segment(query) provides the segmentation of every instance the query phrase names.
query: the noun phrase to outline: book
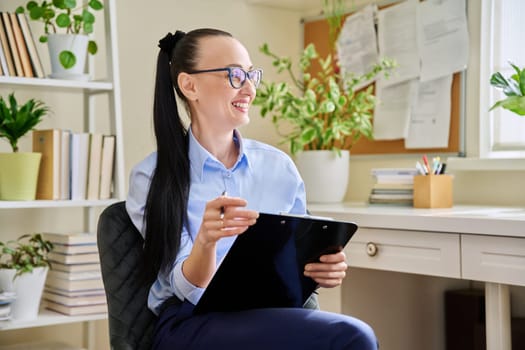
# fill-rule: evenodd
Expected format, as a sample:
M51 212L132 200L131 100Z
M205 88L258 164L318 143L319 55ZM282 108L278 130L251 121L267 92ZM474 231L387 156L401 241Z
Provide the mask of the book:
M71 131L67 130L61 130L60 151L61 151L60 158L60 199L66 200L71 198L70 197L70 148Z
M57 312L72 316L77 315L95 314L102 313L107 313L107 305L105 304L88 305L74 306L68 306L57 303L50 301L46 301L46 308Z
M115 135L103 135L102 154L100 174L100 186L99 199L109 199L111 196L111 187L113 175L115 146L116 140Z
M101 271L92 271L76 272L72 272L60 271L52 269L48 271L47 277L50 278L63 279L72 281L77 280L81 280L100 279L102 276Z
M96 263L74 264L65 264L54 261L51 264L51 269L53 270L74 273L90 271L101 271L100 263Z
M376 183L373 185L373 189L381 190L382 189L386 189L390 190L394 189L407 190L413 190L413 184L407 183Z
M98 252L98 248L96 244L97 243L76 244L72 245L64 244L53 243L53 251L58 253L69 254L92 253L96 253Z
M0 41L0 75L10 76L9 75L7 64L6 57L4 53L4 50L1 44L1 38Z
M60 163L61 149L60 145L61 139L61 131L58 129L48 129L44 130L33 130L33 152L38 152L42 154L38 179L36 198L39 199L45 199L56 200L60 199Z
M70 162L71 172L71 200L85 200L86 198L87 178L89 154L89 133L72 133L71 138L71 158Z
M312 279L304 275L304 266L309 263L318 261L320 256L341 251L357 230L357 225L351 222L339 221L327 218L285 214L281 215L260 213L257 222L236 238L232 246L224 258L194 309L194 314L218 311L219 312L237 311L256 308L281 307L301 307L317 287L317 283Z
M102 289L87 290L73 291L62 290L58 289L48 286L46 286L44 290L46 292L57 294L68 297L69 298L77 298L84 297L97 296L102 294L105 295L105 291Z
M413 184L413 176L418 175L418 171L415 167L413 168L375 168L371 169L371 174L375 179L377 183L396 183Z
M13 32L15 39L16 45L22 66L23 76L28 77L34 77L33 69L32 68L31 61L23 35L21 28L19 24L17 14L15 13L9 13L13 30Z
M100 173L101 165L102 147L103 135L99 133L92 133L90 136L89 159L88 167L87 190L87 200L95 200L99 198L100 182Z
M9 13L5 12L0 13L6 34L8 44L13 61L14 65L14 76L23 77L24 74L20 58L18 51L17 46Z
M106 296L104 293L91 295L69 296L58 293L53 292L49 290L44 290L42 297L45 300L50 301L67 306L76 306L98 304L106 304Z
M55 244L71 245L80 244L87 244L96 243L97 239L96 234L84 232L74 233L57 233L43 232L42 237L46 240L48 240Z
M45 76L43 66L39 56L29 24L26 15L23 13L18 13L17 15L19 24L22 31L23 36L29 55L34 74L37 78L44 78Z
M47 276L45 284L53 288L62 290L73 291L86 290L103 289L104 287L103 282L101 277L93 279L71 280L59 278L55 278L51 276Z
M65 264L86 264L99 263L99 253L93 253L71 254L63 254L52 251L48 253L48 257L50 261Z
M3 17L0 13L0 42L6 59L7 69L6 71L5 69L4 75L9 76L16 76L16 72L15 70L14 63L5 28L3 20Z

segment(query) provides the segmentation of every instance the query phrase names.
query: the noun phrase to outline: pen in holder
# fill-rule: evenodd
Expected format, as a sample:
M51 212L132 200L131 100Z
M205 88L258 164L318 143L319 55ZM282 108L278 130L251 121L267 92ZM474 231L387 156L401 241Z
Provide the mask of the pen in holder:
M434 175L418 175L414 176L414 197L413 206L416 208L449 208L453 206L452 176L444 174L440 175Z

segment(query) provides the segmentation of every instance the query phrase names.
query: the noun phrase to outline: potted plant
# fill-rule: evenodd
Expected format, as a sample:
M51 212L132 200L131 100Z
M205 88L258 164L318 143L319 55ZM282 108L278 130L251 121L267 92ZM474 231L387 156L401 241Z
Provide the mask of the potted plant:
M521 69L512 63L510 63L516 73L506 79L499 71L493 74L490 79L490 84L495 87L502 90L507 97L504 99L496 102L489 110L492 110L498 107L504 108L521 116L525 116L525 68Z
M34 129L36 125L40 123L49 110L42 101L31 99L20 105L12 92L6 100L0 95L0 138L5 138L9 143L12 149L12 153L0 153L0 200L35 200L37 182L40 162L41 158L41 153L28 152L19 152L18 143L21 138L30 131Z
M280 56L270 50L266 43L259 48L263 54L272 58L272 63L278 73L286 73L292 82L272 82L262 81L253 104L261 107L260 112L263 117L271 115L273 123L284 142L289 144L290 153L294 156L299 170L305 182L308 201L316 202L334 202L341 201L346 193L349 168L349 150L361 137L372 138L373 134L372 116L376 100L373 93L374 85L361 89L356 89L359 85L372 79L382 72L388 73L395 63L389 59L383 59L362 75L347 74L343 76L330 54L323 58L317 52L314 44L307 45L300 56L298 64L299 74L294 73L294 67L290 58ZM327 19L333 33L342 21L343 9L330 12L332 16ZM312 73L311 67L315 62L320 68L316 73ZM331 39L333 52L335 39Z
M35 319L38 314L38 310L48 269L51 265L48 259L48 253L52 250L53 246L51 242L43 239L42 234L35 234L31 235L25 234L14 241L0 242L0 290L8 292L14 292L16 295L16 300L11 304L12 315L14 319Z
M23 13L27 10L31 20L44 22L44 34L40 36L39 41L48 44L52 69L52 77L70 79L77 79L86 78L84 71L86 52L94 55L99 50L95 41L88 38L94 29L95 16L92 11L97 11L103 9L103 3L98 0L89 0L85 5L82 1L77 8L77 0L45 0L40 3L30 0L25 7L21 6L16 9L16 13ZM64 31L59 35L58 30Z

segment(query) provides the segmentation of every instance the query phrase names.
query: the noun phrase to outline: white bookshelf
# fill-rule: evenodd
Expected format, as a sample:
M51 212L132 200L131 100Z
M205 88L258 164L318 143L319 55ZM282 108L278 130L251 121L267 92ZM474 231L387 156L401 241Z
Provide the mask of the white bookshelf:
M110 133L116 136L114 164L113 198L106 200L46 200L24 201L0 201L0 210L8 211L24 209L49 209L58 211L62 208L74 208L83 214L84 219L80 223L84 232L96 233L97 210L123 199L125 195L124 190L125 176L124 172L123 137L121 97L118 55L116 12L116 0L104 0L104 13L100 21L104 21L103 26L96 29L102 28L106 33L96 33L105 37L105 76L102 80L88 81L41 78L29 78L0 76L0 87L18 91L29 91L39 93L63 94L65 98L72 94L77 94L83 98L83 107L79 107L79 111L72 116L81 120L85 132L99 132L95 120L101 108L96 108L95 98L101 95L107 96L108 113ZM107 314L100 314L77 316L69 316L45 309L41 309L37 319L29 321L16 320L0 321L0 331L7 331L81 322L85 324L84 346L90 350L95 349L94 328L94 321L107 319ZM19 3L2 1L0 5L0 11L13 11ZM4 240L10 232L3 232L0 224L0 240ZM89 65L89 73L94 71L94 60L90 60ZM13 225L23 225L19 221ZM52 127L61 128L60 124ZM43 225L42 230L47 230Z

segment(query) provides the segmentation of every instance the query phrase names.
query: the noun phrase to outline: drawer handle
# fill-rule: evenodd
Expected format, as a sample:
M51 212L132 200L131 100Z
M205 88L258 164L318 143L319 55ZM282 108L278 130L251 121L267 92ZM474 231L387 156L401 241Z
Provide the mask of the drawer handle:
M366 246L366 251L368 255L372 257L376 255L378 252L378 248L376 244L372 242L368 242Z

